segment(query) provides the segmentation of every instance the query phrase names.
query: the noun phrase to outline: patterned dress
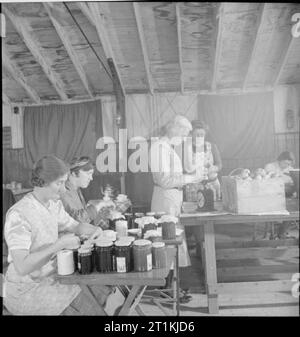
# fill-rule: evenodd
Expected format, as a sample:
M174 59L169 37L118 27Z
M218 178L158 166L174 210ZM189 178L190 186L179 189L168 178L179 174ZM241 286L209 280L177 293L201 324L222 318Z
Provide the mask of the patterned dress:
M75 220L66 213L61 201L55 201L51 200L47 208L37 200L32 193L29 193L9 209L6 216L5 229L5 239L7 243L9 251L8 260L9 264L4 283L4 304L11 313L15 315L59 315L65 310L78 295L81 290L79 286L75 285L62 285L55 279L56 271L56 255L52 256L49 262L39 269L25 276L20 276L16 270L10 252L17 249L29 250L31 254L52 245L58 238L59 232L67 231L78 224Z

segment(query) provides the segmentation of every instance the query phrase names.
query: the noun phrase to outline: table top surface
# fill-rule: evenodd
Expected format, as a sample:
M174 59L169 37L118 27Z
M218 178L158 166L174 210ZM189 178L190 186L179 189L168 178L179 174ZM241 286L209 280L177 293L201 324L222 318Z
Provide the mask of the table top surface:
M215 203L216 211L210 212L206 212L184 213L180 214L180 218L184 223L184 219L189 219L196 218L199 220L203 220L204 223L210 221L216 223L223 223L221 224L230 223L257 222L288 221L299 220L299 209L298 200L294 199L295 200L287 200L287 209L289 213L285 214L281 213L267 214L232 214L223 210L222 207L222 203L220 202Z
M151 271L143 272L137 272L119 273L115 272L109 273L102 273L94 272L90 274L86 275L82 275L77 272L71 275L65 276L57 275L57 279L64 284L74 284L97 285L123 285L158 286L164 286L173 261L174 261L176 254L175 248L167 247L167 264L166 268L152 269Z

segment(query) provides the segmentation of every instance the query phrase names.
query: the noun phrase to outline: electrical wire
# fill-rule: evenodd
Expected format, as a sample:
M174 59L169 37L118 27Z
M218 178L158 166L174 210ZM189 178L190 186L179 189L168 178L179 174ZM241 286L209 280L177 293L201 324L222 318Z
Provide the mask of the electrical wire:
M107 74L112 81L113 83L113 79L110 73L107 69L104 63L99 56L92 45L84 32L78 23L76 19L65 2L63 2L64 5L71 16L73 20L81 32L82 34L85 38L88 44L93 51L95 55L100 62L104 69Z

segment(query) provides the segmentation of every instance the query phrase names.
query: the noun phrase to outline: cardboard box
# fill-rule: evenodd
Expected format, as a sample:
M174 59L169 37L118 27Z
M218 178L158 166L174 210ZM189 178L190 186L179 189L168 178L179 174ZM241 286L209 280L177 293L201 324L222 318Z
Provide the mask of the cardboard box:
M285 196L284 183L281 178L272 178L260 180L248 180L238 179L228 176L222 176L222 198L224 210L234 213L241 214L247 214L281 212L286 212L286 201Z

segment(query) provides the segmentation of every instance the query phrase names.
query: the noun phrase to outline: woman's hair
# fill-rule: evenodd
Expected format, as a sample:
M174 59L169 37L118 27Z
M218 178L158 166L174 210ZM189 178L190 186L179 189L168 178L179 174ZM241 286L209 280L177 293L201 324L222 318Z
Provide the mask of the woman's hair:
M31 184L36 187L42 187L56 180L64 175L69 172L69 167L64 161L57 157L53 155L48 155L39 159L34 165L32 171L31 180Z
M185 117L181 115L177 115L169 122L168 122L164 128L165 133L168 134L169 134L172 129L179 127L184 127L190 130L189 131L193 130L192 129L192 126L189 120Z
M90 158L86 156L81 156L83 157L76 157L71 160L70 165L70 170L72 174L74 172L77 177L78 175L80 170L87 171L93 170L94 168L94 166Z
M280 154L277 159L277 161L289 160L293 162L294 162L295 159L293 153L289 151L285 151L281 153Z
M193 120L191 123L194 131L194 129L202 129L206 131L206 134L209 130L209 126L203 121L199 120Z

